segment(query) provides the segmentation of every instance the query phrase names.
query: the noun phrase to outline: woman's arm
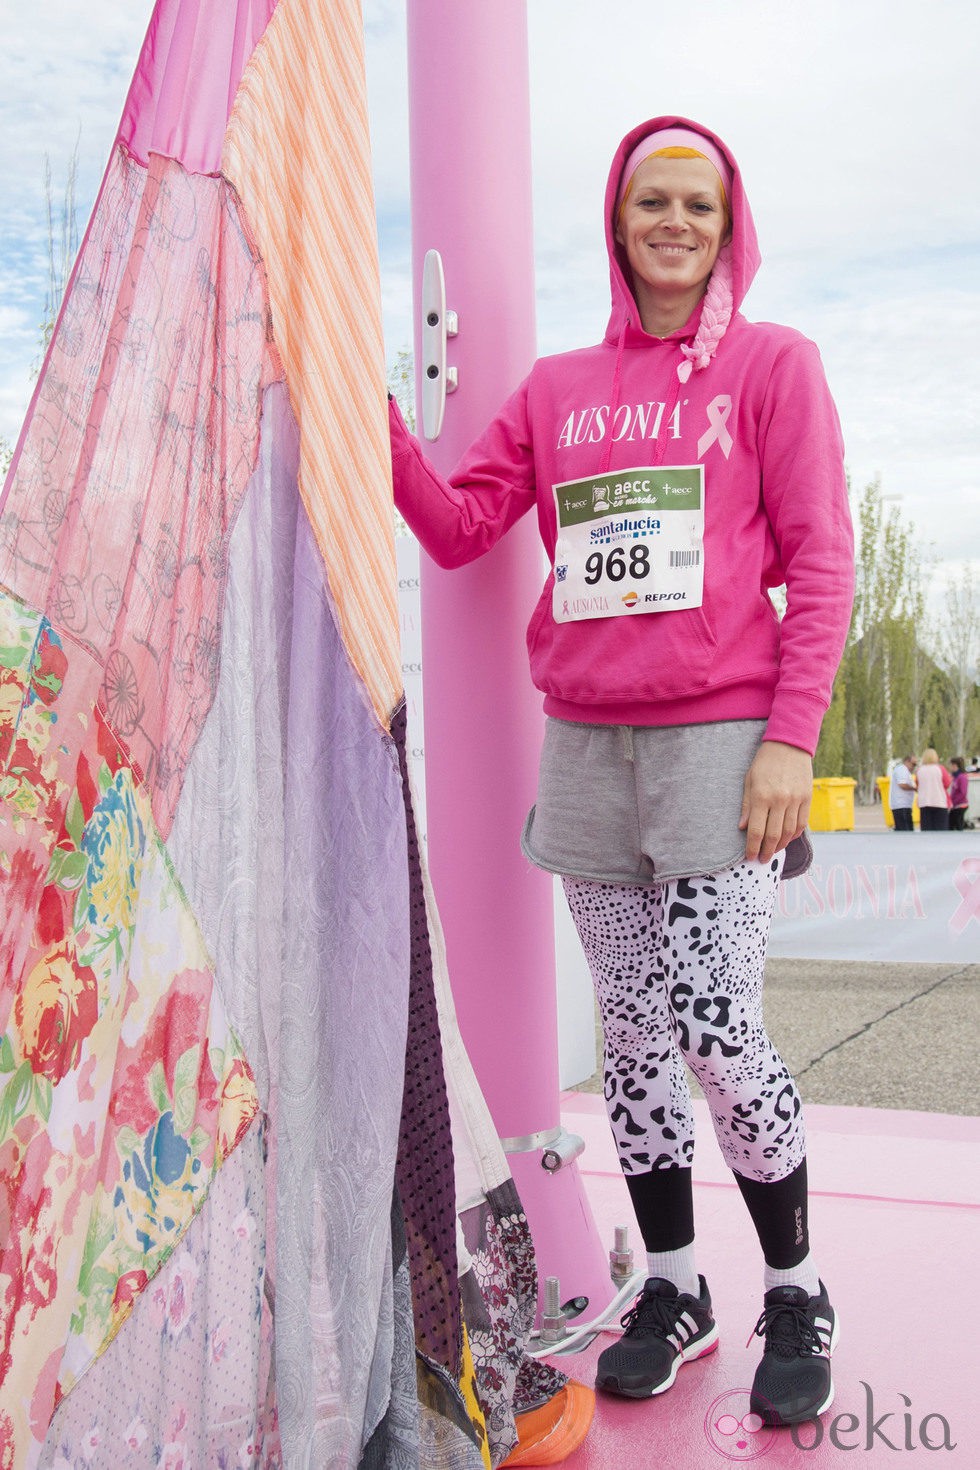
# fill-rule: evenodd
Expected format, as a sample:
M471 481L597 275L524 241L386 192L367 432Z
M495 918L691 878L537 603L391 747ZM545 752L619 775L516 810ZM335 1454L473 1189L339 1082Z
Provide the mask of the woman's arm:
M533 455L527 426L526 383L515 392L448 478L442 477L426 459L417 439L408 432L394 399L388 399L395 505L430 556L443 568L459 567L486 553L535 502Z
M802 338L783 351L772 372L759 433L763 499L776 541L787 586L787 607L780 629L779 677L763 742L745 780L740 826L746 833L745 859L767 861L803 831L808 819L813 787L812 758L847 635L853 595L853 542L839 423L815 346Z
M759 432L763 500L778 549L787 589L787 608L780 626L779 674L765 739L789 744L813 755L848 632L854 588L853 540L839 422L815 345L801 338L782 352L772 372Z

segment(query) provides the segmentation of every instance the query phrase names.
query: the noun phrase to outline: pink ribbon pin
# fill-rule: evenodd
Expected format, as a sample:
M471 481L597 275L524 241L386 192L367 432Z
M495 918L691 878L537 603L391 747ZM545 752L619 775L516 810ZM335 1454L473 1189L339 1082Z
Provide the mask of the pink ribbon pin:
M698 442L697 449L698 458L702 459L708 448L717 442L727 460L733 447L733 439L726 426L732 410L732 400L730 395L717 395L707 407L708 429Z
M949 929L957 937L964 931L971 919L975 919L980 923L980 858L971 858L962 860L953 878L953 883L961 897L962 901L949 921Z

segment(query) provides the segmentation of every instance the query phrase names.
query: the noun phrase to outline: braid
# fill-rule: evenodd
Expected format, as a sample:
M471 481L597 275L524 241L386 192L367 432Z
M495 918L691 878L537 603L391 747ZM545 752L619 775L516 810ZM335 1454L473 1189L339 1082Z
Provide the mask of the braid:
M694 368L701 370L708 366L730 322L733 306L731 246L726 244L720 251L708 283L698 330L691 346L682 345L681 350L685 360L677 367L678 377L682 383L688 380Z

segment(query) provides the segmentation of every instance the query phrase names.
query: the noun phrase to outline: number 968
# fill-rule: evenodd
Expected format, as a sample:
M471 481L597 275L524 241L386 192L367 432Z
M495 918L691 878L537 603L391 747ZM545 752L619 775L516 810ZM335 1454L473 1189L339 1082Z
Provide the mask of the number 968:
M613 582L622 581L628 573L633 580L641 580L650 574L649 549L644 543L630 548L629 558L622 547L616 547L606 554L598 551L591 553L586 559L584 580L587 585L594 586L604 577Z

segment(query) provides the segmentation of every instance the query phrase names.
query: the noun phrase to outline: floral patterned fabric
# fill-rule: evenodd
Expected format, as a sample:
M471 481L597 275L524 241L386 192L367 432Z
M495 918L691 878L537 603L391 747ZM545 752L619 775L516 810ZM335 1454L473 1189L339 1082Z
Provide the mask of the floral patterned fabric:
M0 744L5 833L0 881L3 896L7 970L5 1031L0 1046L0 1396L0 1446L41 1440L53 1407L118 1332L136 1299L179 1244L220 1166L245 1135L258 1109L254 1079L215 990L209 958L154 823L149 796L97 706L80 697L95 687L90 657L44 618L9 595L0 596Z
M512 1180L487 1191L486 1200L467 1209L460 1218L468 1268L460 1276L463 1305L470 1338L478 1390L485 1417L492 1464L500 1464L517 1442L514 1416L551 1399L567 1382L562 1372L529 1357L525 1350L536 1315L537 1275L533 1245L526 1217Z
M228 1161L182 1241L147 1290L138 1297L125 1330L88 1371L83 1392L67 1395L56 1411L39 1464L42 1470L171 1470L278 1470L282 1463L273 1383L271 1311L265 1288L264 1213L265 1128L256 1125Z

